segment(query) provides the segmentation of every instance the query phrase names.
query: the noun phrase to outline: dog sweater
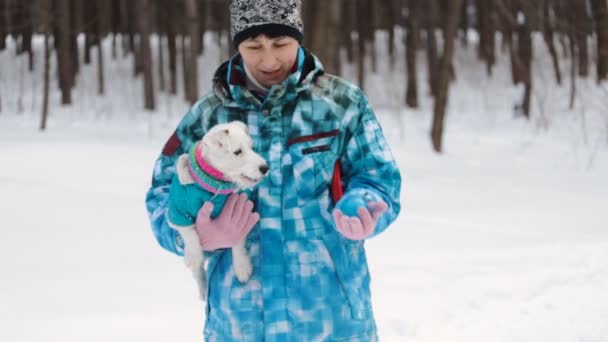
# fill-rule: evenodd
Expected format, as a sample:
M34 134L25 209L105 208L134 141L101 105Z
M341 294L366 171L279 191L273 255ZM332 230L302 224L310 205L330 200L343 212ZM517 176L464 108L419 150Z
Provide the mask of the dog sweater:
M211 215L212 218L217 217L221 211L226 201L228 194L238 191L235 185L227 181L223 178L223 174L204 161L200 153L199 144L194 144L188 155L188 170L195 182L188 184L182 184L176 171L171 184L168 207L167 218L171 225L183 227L194 225L198 211L206 201L210 201L215 205Z

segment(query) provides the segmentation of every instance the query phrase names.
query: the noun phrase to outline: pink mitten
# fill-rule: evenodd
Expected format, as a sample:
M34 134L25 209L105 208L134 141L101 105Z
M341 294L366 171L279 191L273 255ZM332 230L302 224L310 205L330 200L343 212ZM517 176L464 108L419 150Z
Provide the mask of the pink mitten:
M195 225L202 249L206 251L211 251L223 248L231 248L244 239L259 220L259 214L252 212L253 206L253 202L249 201L246 194L238 194L232 193L228 198L220 214L213 220L211 216L214 206L210 201L206 202L198 212Z
M347 216L339 209L334 209L333 213L336 229L345 237L351 240L362 240L372 235L378 221L378 218L387 210L388 206L384 201L369 202L366 208L361 206L357 211L359 217L353 217Z

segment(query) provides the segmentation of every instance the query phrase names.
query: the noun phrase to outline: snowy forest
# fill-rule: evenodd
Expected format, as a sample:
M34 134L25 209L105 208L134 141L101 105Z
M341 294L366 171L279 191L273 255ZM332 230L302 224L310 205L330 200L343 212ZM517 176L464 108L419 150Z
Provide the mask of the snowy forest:
M522 342L608 342L608 69L608 0L303 0L304 47L319 57L326 71L346 79L363 88L402 175L401 213L385 232L364 242L370 272L373 312L381 342ZM0 195L0 323L0 340L22 342L57 341L201 341L206 312L184 260L162 249L152 231L144 202L156 161L180 121L197 100L212 90L212 78L219 65L235 54L230 38L228 0L0 0Z
M529 117L532 89L532 60L534 53L533 36L536 32L542 36L551 57L543 62L551 64L554 71L554 81L558 86L568 82L571 89L570 108L575 104L576 76L595 78L598 83L608 79L608 6L605 0L549 0L535 1L513 0L434 0L424 1L402 0L304 0L305 41L303 45L316 53L324 63L327 72L342 75L341 51L345 52L347 62L356 65L356 80L361 89L366 89L365 66L368 59L372 73L378 69L378 63L389 63L389 70L394 70L396 45L404 45L406 66L402 79L406 89L404 105L418 107L419 96L431 96L435 99L432 138L434 149L441 152L441 140L449 86L459 73L452 63L456 39L462 39L462 48L476 49L480 68L485 68L490 76L496 63L497 50L508 55L513 84L521 84L523 91L517 106L522 115ZM197 70L202 67L198 59L206 48L203 37L207 33L214 35L216 48L224 49L226 58L235 51L230 42L228 4L227 0L109 0L0 0L0 51L6 50L6 38L15 40L15 58L27 53L29 63L28 71L44 73L44 96L41 125L44 130L48 108L48 88L57 85L61 92L61 104L72 104L72 93L81 64L91 65L91 53L97 53L98 94L105 95L105 75L103 54L110 53L113 61L127 58L131 60L133 77L143 77L143 101L145 109L155 111L158 91L177 95L177 73L182 73L184 98L192 105L201 95ZM428 78L430 94L419 94L416 54L423 50L427 60ZM44 36L44 65L34 71L34 51L31 38L38 33ZM375 45L377 31L388 31L388 60L379 61ZM50 85L49 58L56 58L57 84ZM476 46L469 46L467 37L472 31L479 37ZM150 41L152 34L158 39L154 59ZM111 39L111 50L106 52L100 42ZM403 39L397 39L395 33L399 29L404 31ZM85 41L80 47L77 38L81 35Z

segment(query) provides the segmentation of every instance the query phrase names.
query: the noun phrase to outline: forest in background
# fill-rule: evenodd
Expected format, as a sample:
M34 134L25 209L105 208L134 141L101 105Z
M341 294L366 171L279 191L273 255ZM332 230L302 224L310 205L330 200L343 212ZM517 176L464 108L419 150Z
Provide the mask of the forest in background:
M395 48L399 45L405 48L406 70L403 76L406 91L404 105L417 108L419 100L419 82L428 82L434 105L431 135L434 149L441 152L443 127L450 83L458 77L458 70L453 67L452 58L457 47L477 50L478 65L491 76L499 49L509 56L512 82L523 89L521 100L516 111L529 118L532 83L533 35L540 34L551 57L541 63L550 63L556 84L567 84L571 89L570 105L574 106L577 77L595 78L598 83L608 80L608 0L425 0L303 0L305 39L303 45L318 55L329 73L340 75L344 53L347 62L357 66L357 84L365 90L366 64L374 72L380 63L396 64ZM48 112L48 95L52 78L61 92L61 104L72 104L72 94L80 68L91 63L91 54L97 54L98 94L105 94L104 54L110 53L113 60L128 58L133 61L133 78L143 78L143 105L148 110L156 110L156 92L181 95L192 104L201 96L197 68L218 66L201 66L198 58L207 47L203 35L210 34L217 38L212 41L228 56L234 52L230 42L228 0L0 0L0 53L7 53L7 38L15 41L15 59L27 54L30 71L44 74L44 98L41 113L41 129L45 129ZM378 30L388 32L389 60L379 60L373 48ZM32 36L44 35L43 70L35 70ZM417 53L425 54L428 79L417 80ZM100 41L111 39L111 49L105 52ZM151 35L159 39L158 47L152 50L150 42ZM479 38L474 45L466 37L473 31ZM397 39L395 33L398 28L406 32L403 39ZM57 70L50 70L50 58L55 58ZM84 38L84 44L78 45L78 37ZM183 79L183 87L177 86L178 79Z

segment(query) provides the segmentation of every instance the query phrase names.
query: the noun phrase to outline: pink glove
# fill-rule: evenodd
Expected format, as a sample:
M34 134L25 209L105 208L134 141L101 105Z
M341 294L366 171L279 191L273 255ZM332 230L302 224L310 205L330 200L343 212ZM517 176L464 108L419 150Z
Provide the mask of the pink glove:
M336 229L345 237L351 240L362 240L372 235L377 223L379 217L387 210L388 206L384 201L377 201L368 203L369 210L363 207L357 209L358 217L351 217L344 215L340 209L334 209L333 213Z
M198 212L195 224L201 247L206 251L211 251L223 248L231 248L244 239L251 230L260 219L259 214L252 212L253 206L253 202L249 201L246 194L234 194L230 194L221 212L215 219L211 219L211 214L213 210L214 206L210 201L206 202Z

